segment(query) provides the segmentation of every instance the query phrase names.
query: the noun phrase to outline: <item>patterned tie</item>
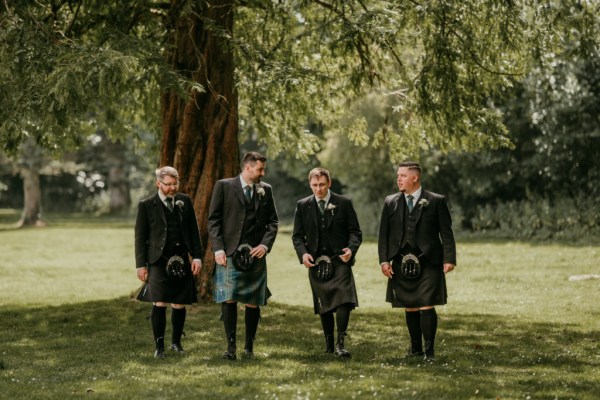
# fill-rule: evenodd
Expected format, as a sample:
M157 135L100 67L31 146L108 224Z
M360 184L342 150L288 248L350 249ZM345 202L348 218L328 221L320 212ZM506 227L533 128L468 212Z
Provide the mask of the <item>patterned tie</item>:
M407 203L409 211L410 212L412 212L414 205L413 206L413 201L414 197L412 195L408 195L407 198Z
M252 187L249 185L245 187L244 192L245 198L247 203L250 203L252 198Z
M318 206L321 214L323 214L325 210L325 200L319 200L318 202Z
M172 213L174 209L173 204L173 198L167 197L166 200L166 204L168 209L169 209Z

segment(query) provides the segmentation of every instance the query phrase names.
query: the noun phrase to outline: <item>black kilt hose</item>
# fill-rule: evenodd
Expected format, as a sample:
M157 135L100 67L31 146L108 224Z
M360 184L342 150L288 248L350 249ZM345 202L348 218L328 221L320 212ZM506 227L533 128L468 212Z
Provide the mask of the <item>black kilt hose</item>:
M422 258L420 259L421 273L419 277L414 279L410 279L401 275L400 269L402 256L397 256L392 260L393 278L388 280L386 299L394 308L414 308L447 304L447 293L445 277L442 264L433 264Z
M351 267L338 260L333 260L334 266L334 273L332 277L326 281L320 280L314 276L313 268L309 268L309 279L313 296L315 314L323 314L335 309L342 304L350 303L354 309L358 305L357 294L353 275Z
M138 300L148 302L162 302L176 304L191 304L197 302L197 294L196 283L191 271L191 266L187 257L183 257L185 264L185 276L181 278L171 278L166 275L166 260L161 259L157 264L151 265L148 269L148 280L141 290L137 297Z

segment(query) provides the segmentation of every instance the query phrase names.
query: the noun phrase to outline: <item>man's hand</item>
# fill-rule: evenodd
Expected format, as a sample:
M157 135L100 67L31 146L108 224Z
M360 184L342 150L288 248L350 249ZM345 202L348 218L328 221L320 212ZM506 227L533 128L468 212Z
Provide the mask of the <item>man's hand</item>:
M341 260L345 263L346 263L351 259L352 255L352 251L348 248L345 248L341 250L344 252L343 254L339 256Z
M226 267L227 265L227 261L226 254L223 252L222 252L218 254L215 254L215 262L219 265Z
M382 273L387 277L391 279L394 273L393 272L391 265L388 263L383 263L381 266Z
M304 267L310 268L315 266L313 257L308 253L304 253L302 257L302 263L306 266Z
M195 259L192 262L191 268L192 270L192 274L195 276L199 275L200 272L202 268L202 265L201 260Z
M136 273L137 271L137 276L141 281L146 282L148 278L148 268L144 267L140 268L137 268Z
M444 273L446 274L454 270L455 266L454 264L448 263L444 263L443 266Z
M250 255L257 258L262 258L267 254L267 250L265 246L261 245L258 245L251 250Z

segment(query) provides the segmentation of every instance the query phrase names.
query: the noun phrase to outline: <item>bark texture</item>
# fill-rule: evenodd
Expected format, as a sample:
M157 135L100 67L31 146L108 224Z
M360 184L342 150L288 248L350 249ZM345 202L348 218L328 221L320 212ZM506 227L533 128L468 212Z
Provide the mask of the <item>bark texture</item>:
M165 55L172 67L204 88L204 92L193 91L185 98L172 91L163 93L161 97L162 126L161 165L171 165L179 171L181 179L181 191L190 195L193 200L205 253L200 283L200 296L204 299L209 299L212 292L212 274L214 258L208 243L207 224L208 211L213 187L218 179L235 176L239 171L239 159L237 95L234 85L234 61L231 48L224 34L233 36L233 0L213 0L195 3L192 11L181 7L188 2L177 0L172 0L170 12L173 34L169 38Z

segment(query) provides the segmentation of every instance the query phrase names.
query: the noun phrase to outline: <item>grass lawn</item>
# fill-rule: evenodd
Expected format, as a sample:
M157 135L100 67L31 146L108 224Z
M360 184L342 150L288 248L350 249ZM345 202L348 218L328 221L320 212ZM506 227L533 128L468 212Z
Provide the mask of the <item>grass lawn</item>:
M294 258L289 231L282 231L269 258L269 286L274 295L270 304L264 310L255 347L256 359L229 362L219 359L225 343L218 307L213 304L194 305L189 311L183 357L170 354L165 360L154 360L150 325L146 318L150 307L129 298L139 286L134 269L132 224L60 219L42 229L13 230L0 218L1 254L0 273L0 399L49 399L78 398L127 399L316 399L320 398L497 399L600 399L600 280L568 281L571 275L600 273L597 263L600 251L599 247L576 247L505 242L458 243L459 267L448 276L449 305L438 308L439 322L436 363L429 365L403 357L408 341L402 310L393 310L384 302L385 280L377 268L376 243L363 244L354 271L361 305L351 316L348 347L354 357L346 362L326 355L318 317L313 314L306 272ZM238 322L238 341L243 341L243 311Z

